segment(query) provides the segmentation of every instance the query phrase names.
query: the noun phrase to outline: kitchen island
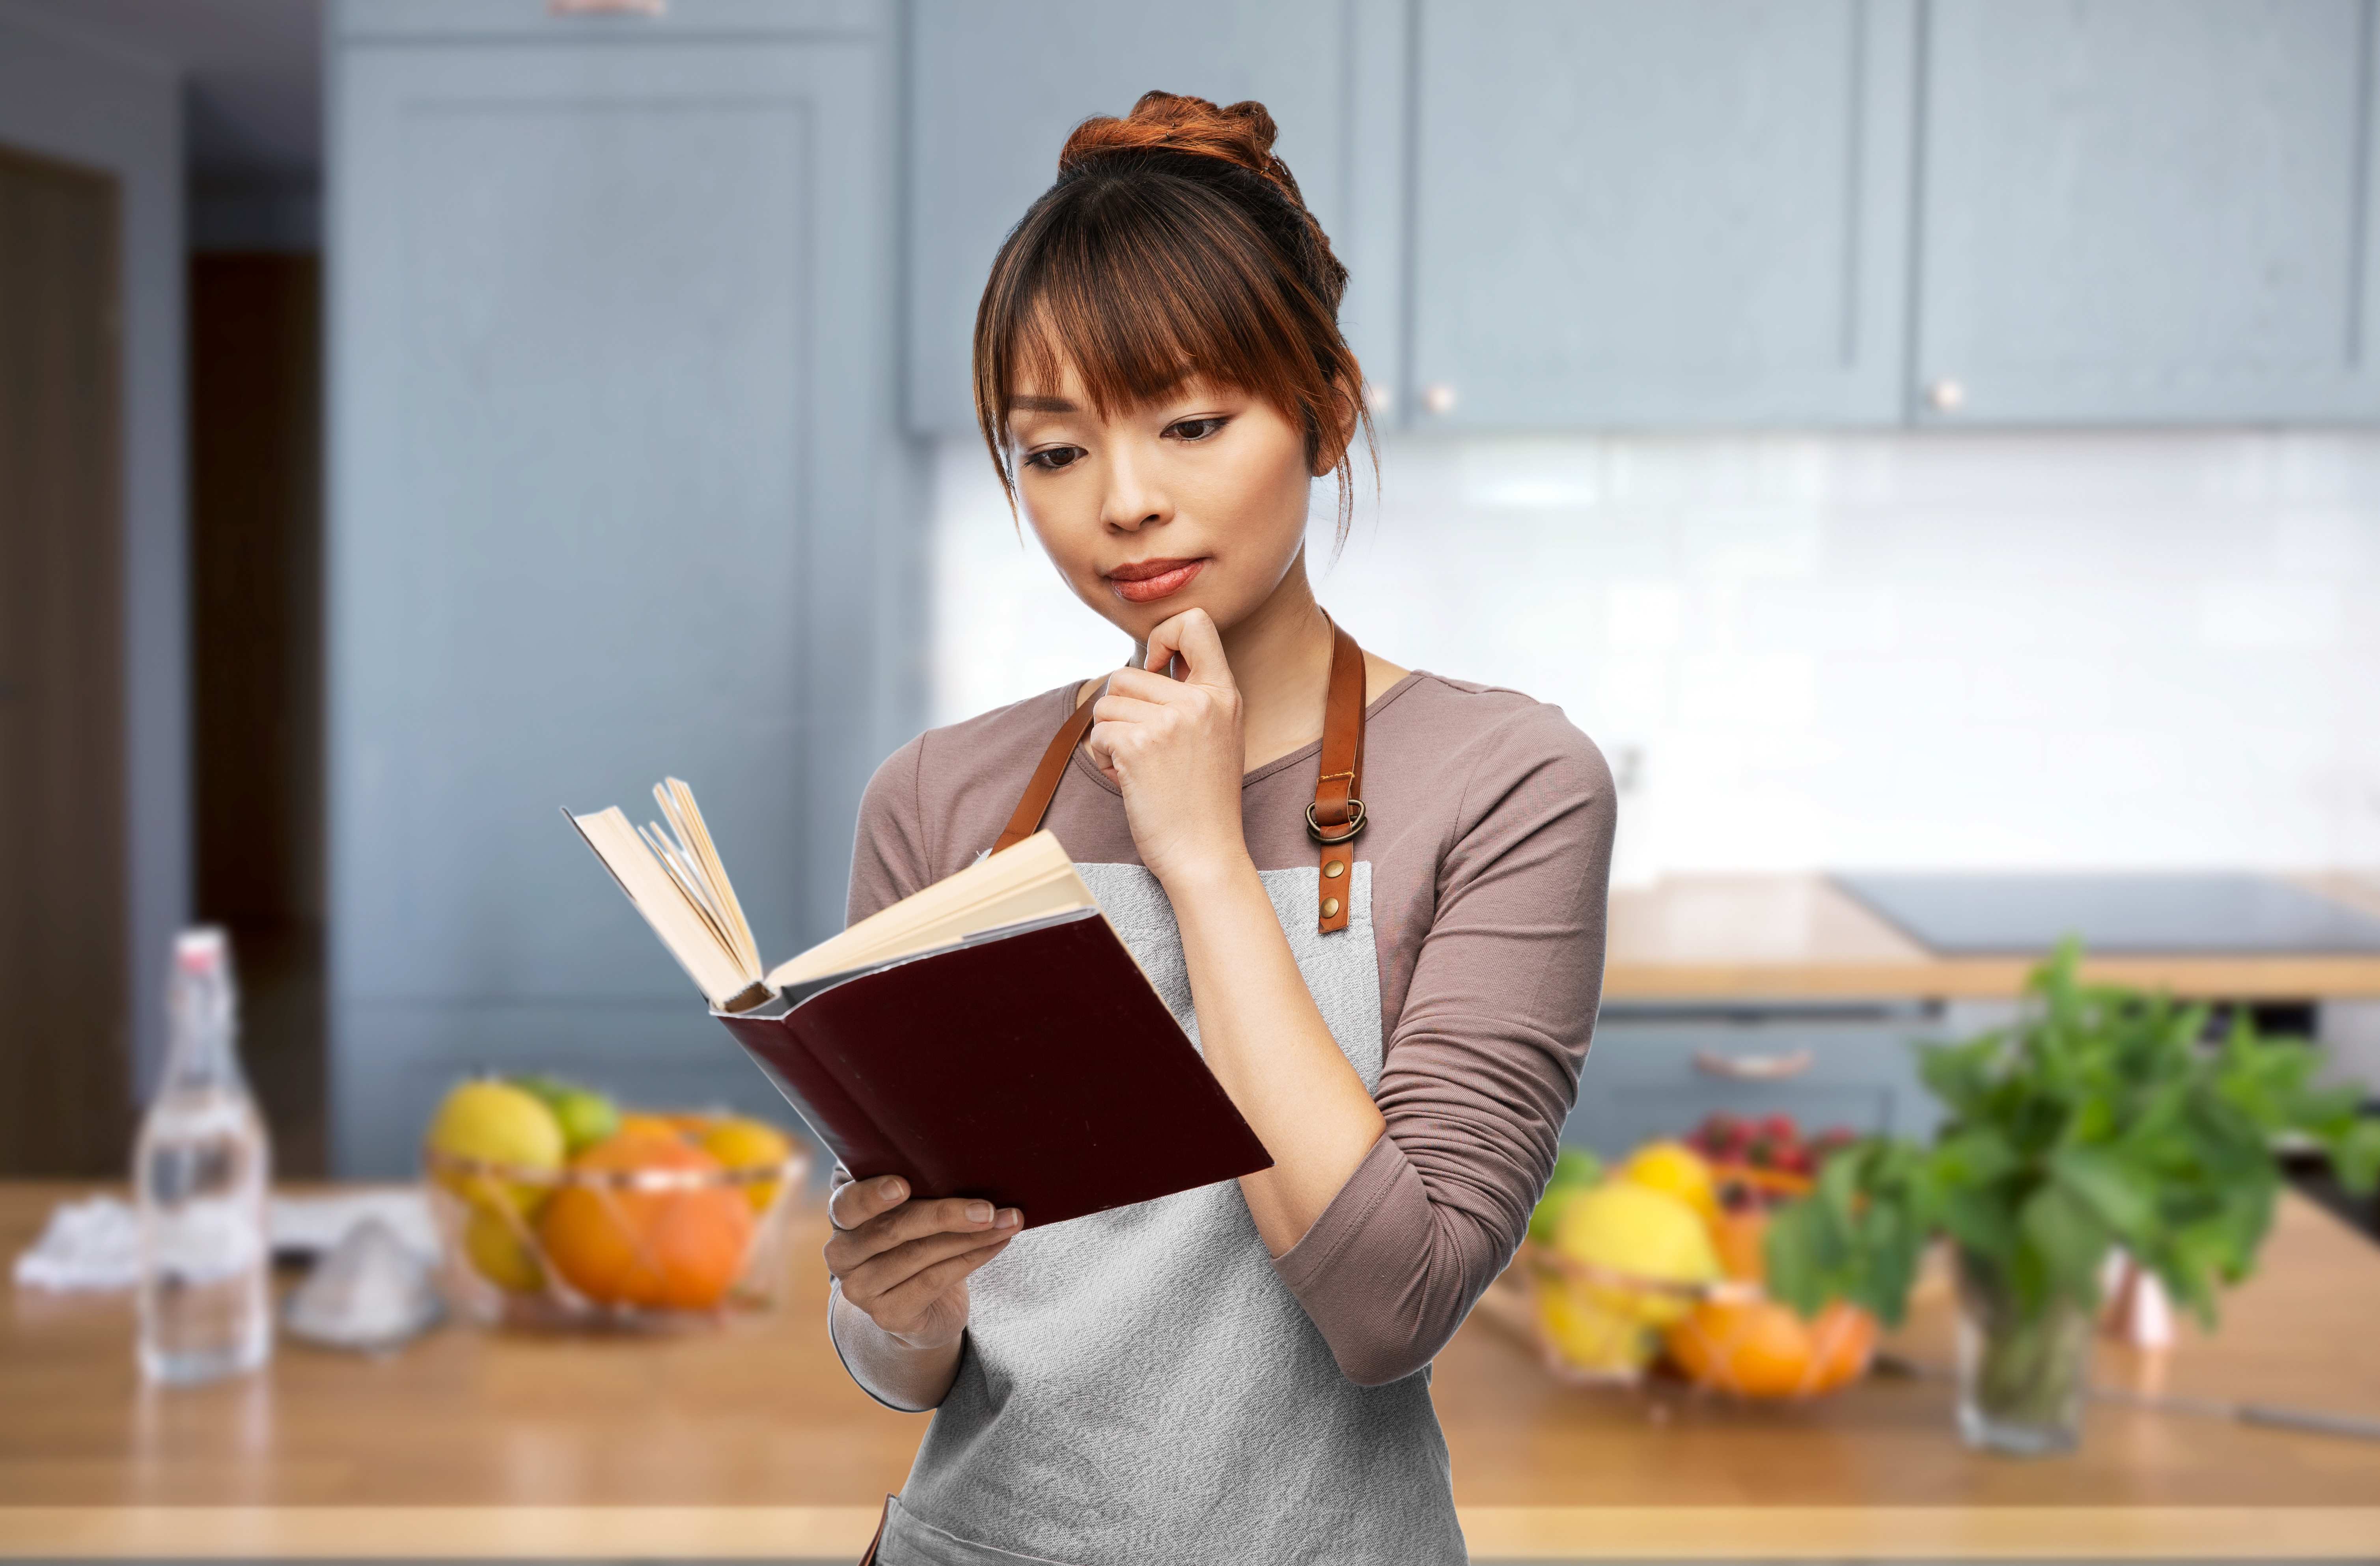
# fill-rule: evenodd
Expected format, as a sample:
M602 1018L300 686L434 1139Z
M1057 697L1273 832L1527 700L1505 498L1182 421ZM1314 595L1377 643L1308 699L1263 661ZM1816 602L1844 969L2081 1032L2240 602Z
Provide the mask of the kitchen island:
M787 1305L708 1329L646 1336L539 1338L447 1327L385 1358L353 1357L285 1341L267 1373L243 1382L175 1392L142 1388L133 1368L128 1300L7 1292L0 1307L0 1555L20 1558L856 1559L884 1491L898 1487L926 1421L878 1406L845 1378L823 1333L822 1220L812 1204L794 1238ZM1463 1528L1479 1560L2380 1558L2380 1445L2095 1403L2078 1454L2026 1463L1968 1453L1951 1432L1951 1386L1937 1375L1873 1378L1829 1401L1805 1406L1741 1407L1673 1389L1653 1393L1577 1390L1550 1379L1528 1349L1482 1313L1438 1359L1432 1390L1449 1439ZM2111 1348L2100 1354L2100 1382L2380 1415L2380 1251L2306 1203L2287 1201L2259 1276L2228 1298L2223 1331L2155 1358ZM0 1253L21 1249L67 1185L0 1185ZM1895 1348L1921 1368L1949 1365L1949 1307L1938 1293L1924 1297Z

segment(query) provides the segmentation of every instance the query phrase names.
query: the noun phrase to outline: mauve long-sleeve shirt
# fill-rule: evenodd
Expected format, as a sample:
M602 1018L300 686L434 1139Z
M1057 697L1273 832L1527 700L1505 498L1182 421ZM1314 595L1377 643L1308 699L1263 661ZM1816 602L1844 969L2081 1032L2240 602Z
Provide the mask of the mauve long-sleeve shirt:
M1414 672L1367 705L1363 793L1368 818L1354 856L1368 864L1384 1054L1375 1096L1387 1129L1305 1236L1271 1262L1349 1379L1368 1387L1394 1381L1428 1364L1514 1252L1551 1169L1594 1026L1602 975L1608 875L1615 817L1612 780L1597 749L1555 708L1512 691ZM972 863L1002 831L1038 759L1074 705L1073 685L917 737L881 764L864 794L851 878L848 916L857 920ZM1246 844L1259 871L1315 865L1303 815L1313 795L1318 745L1311 744L1246 773L1241 805ZM1078 750L1044 820L1076 862L1139 865L1120 792ZM898 1383L899 1351L837 1291L829 1319L839 1352L865 1389L895 1406L912 1407Z

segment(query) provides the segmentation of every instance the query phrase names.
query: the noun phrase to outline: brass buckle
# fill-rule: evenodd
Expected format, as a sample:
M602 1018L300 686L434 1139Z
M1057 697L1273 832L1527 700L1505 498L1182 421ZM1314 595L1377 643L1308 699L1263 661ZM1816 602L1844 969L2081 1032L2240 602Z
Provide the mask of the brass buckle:
M1365 805L1359 798L1349 801L1351 811L1350 820L1334 832L1327 831L1317 822L1315 804L1309 803L1305 808L1305 824L1310 836L1318 843L1328 845L1347 842L1359 833L1366 823Z

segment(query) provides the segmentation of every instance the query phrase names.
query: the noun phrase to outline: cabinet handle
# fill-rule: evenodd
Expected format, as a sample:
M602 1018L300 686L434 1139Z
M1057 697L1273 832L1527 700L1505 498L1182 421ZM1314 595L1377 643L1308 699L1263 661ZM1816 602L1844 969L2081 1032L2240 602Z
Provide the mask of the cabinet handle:
M1932 408L1941 412L1955 412L1962 407L1966 399L1966 392L1962 382L1954 378L1945 377L1935 380L1926 389L1926 398Z
M1426 410L1434 415L1443 415L1451 411L1456 404L1456 392L1450 384L1439 382L1427 385L1422 390L1422 401Z
M657 18L666 14L667 0L547 0L546 11L551 16L626 15Z
M1696 1070L1706 1074L1737 1080L1766 1081L1792 1077L1805 1073L1815 1062L1815 1055L1807 1048L1779 1055L1728 1055L1707 1050L1697 1051L1692 1059Z

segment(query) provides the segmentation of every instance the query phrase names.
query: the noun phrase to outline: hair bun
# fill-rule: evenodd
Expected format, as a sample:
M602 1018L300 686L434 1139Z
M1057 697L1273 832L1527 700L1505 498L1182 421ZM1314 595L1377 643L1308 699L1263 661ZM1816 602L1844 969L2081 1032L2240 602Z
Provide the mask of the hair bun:
M1212 158L1259 176L1275 186L1302 211L1305 202L1287 164L1271 152L1278 132L1274 120L1262 103L1246 100L1222 108L1203 98L1153 91L1142 94L1127 117L1094 116L1077 126L1061 151L1058 168L1061 178L1105 157L1159 152Z

